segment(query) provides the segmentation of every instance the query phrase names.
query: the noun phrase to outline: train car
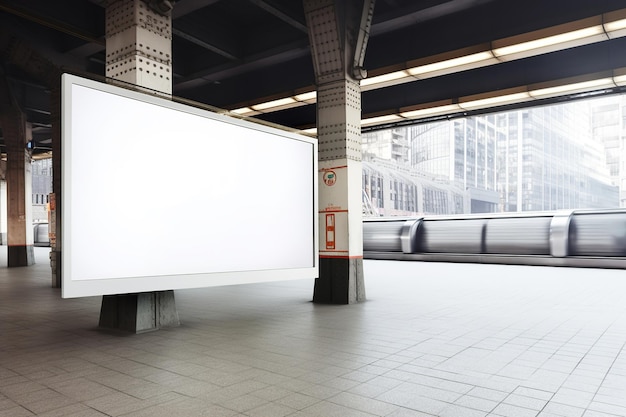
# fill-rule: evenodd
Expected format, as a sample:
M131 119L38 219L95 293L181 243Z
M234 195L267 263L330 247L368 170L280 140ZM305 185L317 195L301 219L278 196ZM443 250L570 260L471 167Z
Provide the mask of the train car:
M549 212L498 213L445 216L429 216L410 218L366 218L363 223L363 240L364 258L369 259L422 260L427 261L495 263L515 264L615 268L626 268L626 210L622 209L604 210L576 210Z

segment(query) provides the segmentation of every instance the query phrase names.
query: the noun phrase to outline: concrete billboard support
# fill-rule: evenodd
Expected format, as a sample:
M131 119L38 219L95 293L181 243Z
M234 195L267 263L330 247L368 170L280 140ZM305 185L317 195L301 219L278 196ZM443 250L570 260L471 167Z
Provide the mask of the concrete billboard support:
M180 324L175 302L174 290L154 292L103 296L99 323L99 327L110 328L137 333L141 333L156 330L162 327L174 327Z

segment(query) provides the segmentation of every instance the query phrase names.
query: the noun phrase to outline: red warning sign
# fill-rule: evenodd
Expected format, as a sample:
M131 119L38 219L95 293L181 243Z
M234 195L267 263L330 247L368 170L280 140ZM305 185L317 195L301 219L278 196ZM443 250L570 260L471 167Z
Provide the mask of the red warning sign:
M335 214L331 213L326 215L326 249L335 249Z

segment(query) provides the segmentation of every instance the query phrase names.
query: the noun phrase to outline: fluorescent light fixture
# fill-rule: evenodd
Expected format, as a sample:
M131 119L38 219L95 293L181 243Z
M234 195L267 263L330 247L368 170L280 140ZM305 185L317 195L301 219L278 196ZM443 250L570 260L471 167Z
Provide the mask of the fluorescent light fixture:
M452 113L456 111L462 110L457 103L452 103L452 100L445 100L439 102L431 103L415 106L401 108L399 115L402 117L410 119L424 117L446 114Z
M504 60L513 60L542 54L606 40L607 38L602 25L602 16L597 16L523 34L498 40L492 42L493 50L493 54L497 57Z
M393 114L389 114L391 115L385 115L363 119L361 120L361 124L362 126L369 125L381 124L402 119L399 115Z
M606 13L604 16L604 28L608 35L610 39L626 36L626 9L623 9L612 12Z
M617 21L605 23L604 26L605 27L607 32L614 32L622 29L626 29L626 19L622 19Z
M566 33L536 40L494 49L494 54L499 57L506 55L512 55L553 46L561 44L558 49L562 49L562 45L570 42L604 33L603 32L602 26L594 26L594 27Z
M485 94L481 94L470 96L459 98L459 105L462 109L469 110L491 107L528 101L532 99L524 87L518 88L496 91Z
M243 108L234 109L229 112L240 115L247 115L258 114L260 113L253 110L249 107L241 107Z
M366 91L370 89L379 88L389 85L394 85L399 83L398 81L403 79L407 79L407 81L413 80L408 72L403 70L384 74L361 80L360 84L362 89ZM372 87L370 88L363 88L365 87Z
M282 108L293 107L289 106L298 102L295 99L291 97L283 98L266 102L251 106L253 110L261 111L270 109L277 110Z
M411 61L406 64L410 69L405 70L411 75L420 79L438 76L480 67L493 64L497 62L487 45L479 45L472 47L437 55L423 59Z
M297 101L302 102L306 102L311 104L315 102L316 100L317 95L316 91L310 91L312 92L308 92L296 95L293 98Z
M529 93L532 98L544 98L553 97L581 92L586 92L597 89L614 87L615 85L613 78L609 77L605 78L599 78L586 81L576 82L542 88L537 88L529 87Z
M415 76L423 75L428 73L432 73L447 69L460 67L489 59L493 57L490 52L483 52L479 53L460 57L444 61L437 62L408 69L407 72L412 75Z

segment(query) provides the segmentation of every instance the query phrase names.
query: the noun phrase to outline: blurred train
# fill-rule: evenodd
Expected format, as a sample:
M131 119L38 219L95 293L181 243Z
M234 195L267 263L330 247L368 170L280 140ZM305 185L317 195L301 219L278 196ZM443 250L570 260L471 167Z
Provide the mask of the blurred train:
M626 268L626 209L607 210L575 210L552 212L455 215L451 216L429 216L410 218L365 218L363 224L363 241L364 259L420 260L427 261L566 266L606 268Z
M38 222L33 224L33 228L34 246L50 246L49 231L49 226L47 222Z

